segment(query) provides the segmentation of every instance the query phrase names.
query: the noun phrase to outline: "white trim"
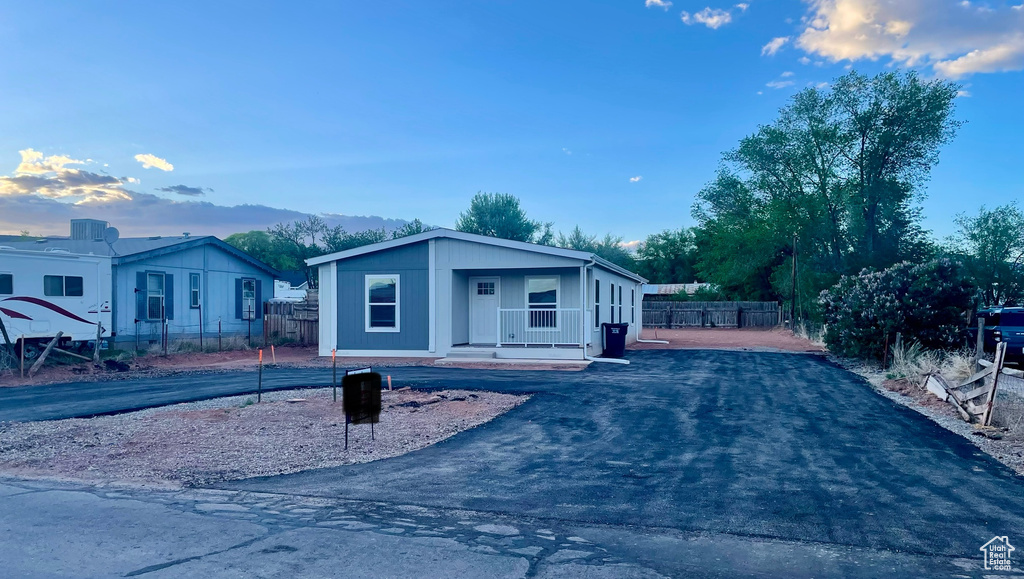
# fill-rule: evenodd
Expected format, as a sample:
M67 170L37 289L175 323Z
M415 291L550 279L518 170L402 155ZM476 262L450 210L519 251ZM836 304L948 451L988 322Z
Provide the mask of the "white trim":
M401 308L401 283L399 274L385 274L364 274L364 331L367 332L377 333L381 332L388 333L400 333L401 318L400 314ZM369 299L370 279L395 278L395 327L380 327L372 328L370 325L370 304ZM380 305L391 305L389 304L377 304Z
M559 315L555 315L555 327L534 327L530 326L530 312L533 311L530 306L529 297L529 281L532 279L550 279L554 278L556 283L556 301L553 311L560 311L562 289L561 284L561 275L556 274L552 275L536 275L524 276L524 307L527 313L526 330L560 330ZM552 309L550 308L538 308L537 311L542 311Z
M495 286L495 297L497 301L497 310L501 310L501 276L468 276L468 298L467 303L468 311L468 328L467 337L471 345L473 342L473 323L474 299L477 289L474 285L482 280L494 280ZM497 345L501 328L499 322L495 329L494 341Z
M581 346L585 351L586 345L587 327L589 324L589 320L587 316L587 278L587 266L585 265L580 267L579 289L580 289L580 308L581 312L580 316L581 330Z
M436 248L435 239L430 239L428 245L428 318L428 349L431 353L436 351L436 272Z
M425 358L435 358L442 357L435 353L424 350L336 350L336 356L341 357L371 357L394 358L408 357ZM322 355L330 356L330 350L327 353Z
M639 281L646 282L646 279L593 254L588 252L560 248L473 234L443 228L439 228L418 234L312 258L306 260L307 265L312 266L420 242L440 238L446 238L497 246L591 262L614 273Z
M331 262L326 264L321 264L318 269L319 317L319 355L324 356L329 356L332 349L336 347L338 334L337 329L337 303L338 297L337 286L337 262Z

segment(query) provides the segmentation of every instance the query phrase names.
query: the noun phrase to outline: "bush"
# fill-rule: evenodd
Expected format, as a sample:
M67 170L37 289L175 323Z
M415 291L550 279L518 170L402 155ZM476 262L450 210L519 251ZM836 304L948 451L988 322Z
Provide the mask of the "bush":
M891 340L900 331L906 344L917 342L927 350L948 350L961 346L962 331L966 326L978 290L960 262L947 259L939 259L921 264L901 263L880 272L866 270L855 276L845 276L832 288L821 293L820 299L826 324L825 342L835 354L865 358L882 358L887 337Z

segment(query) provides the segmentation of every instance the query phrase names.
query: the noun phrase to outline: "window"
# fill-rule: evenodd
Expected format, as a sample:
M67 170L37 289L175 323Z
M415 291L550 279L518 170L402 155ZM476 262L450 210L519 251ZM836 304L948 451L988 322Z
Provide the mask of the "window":
M609 285L609 289L610 297L609 301L610 305L610 323L615 324L615 290L614 283L610 282Z
M0 295L9 295L13 294L13 274L0 274Z
M477 282L477 295L495 295L495 282Z
M165 277L163 273L148 273L146 277L147 281L147 306L146 314L148 320L163 320L165 315Z
M594 312L595 328L600 328L600 281L595 279L595 301Z
M618 318L620 323L624 322L623 321L623 299L622 301L623 295L621 283L618 287Z
M46 275L44 278L44 295L54 297L82 297L84 294L84 281L82 277L78 276L66 276Z
M248 320L253 320L257 319L256 310L256 280L252 278L242 278L242 311L243 319Z
M635 289L631 289L631 324L635 324Z
M560 279L557 275L550 277L526 277L527 304L529 320L529 328L557 328L558 291Z
M370 332L400 332L400 275L366 275L365 280L365 331Z
M200 273L190 273L190 308L200 308Z

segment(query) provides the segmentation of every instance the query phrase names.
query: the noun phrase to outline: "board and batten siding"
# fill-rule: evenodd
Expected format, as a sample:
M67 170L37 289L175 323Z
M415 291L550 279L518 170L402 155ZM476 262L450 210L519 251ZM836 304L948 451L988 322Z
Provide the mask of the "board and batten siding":
M190 273L200 273L200 297L202 305L203 331L208 338L216 338L219 320L224 336L246 335L249 330L248 322L237 317L236 283L239 278L254 278L259 284L263 300L269 299L273 291L273 277L264 271L212 245L202 245L179 251L113 266L114 288L114 326L117 333L116 341L134 341L138 326L139 340L144 341L160 341L160 326L159 322L141 321L137 326L135 322L138 311L138 295L136 291L141 275L150 272L172 276L165 302L169 305L173 304L173 313L168 319L168 333L171 338L198 338L200 326L200 308L190 308ZM262 335L262 319L252 321L252 332L254 336ZM262 304L257 304L257 316L262 312Z
M337 261L337 303L337 349L342 350L427 350L429 346L429 242L425 241ZM400 295L399 300L400 332L365 332L365 275L396 274L400 276Z
M600 283L600 305L599 319L601 323L612 322L612 307L615 308L615 323L625 322L629 324L626 340L627 344L634 343L639 336L640 325L642 321L642 285L634 280L611 271L596 266L588 273L587 300L587 308L591 313L588 324L590 328L590 346L588 351L593 355L600 354L602 350L602 328L595 324L595 280ZM622 319L619 318L618 288L620 284L622 288ZM609 292L612 282L616 288L614 307L611 303Z

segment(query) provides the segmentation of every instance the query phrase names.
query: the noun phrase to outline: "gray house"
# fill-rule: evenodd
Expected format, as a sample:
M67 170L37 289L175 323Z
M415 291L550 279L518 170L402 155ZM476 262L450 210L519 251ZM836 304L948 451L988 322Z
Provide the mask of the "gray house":
M306 263L319 268L320 354L326 356L335 348L340 356L407 356L411 357L490 356L501 358L581 359L602 353L601 323L630 323L626 342L636 341L641 317L642 285L646 280L591 253L494 238L444 229L436 230L310 259Z
M137 341L143 346L160 342L164 323L170 339L198 339L201 330L209 338L216 339L219 328L224 337L262 334L263 302L272 297L276 270L213 236L192 237L188 235L169 237L123 238L108 243L104 238L107 222L81 219L72 221L71 237L22 242L4 242L5 246L21 249L64 251L74 254L110 256L112 272L112 341L128 344Z

